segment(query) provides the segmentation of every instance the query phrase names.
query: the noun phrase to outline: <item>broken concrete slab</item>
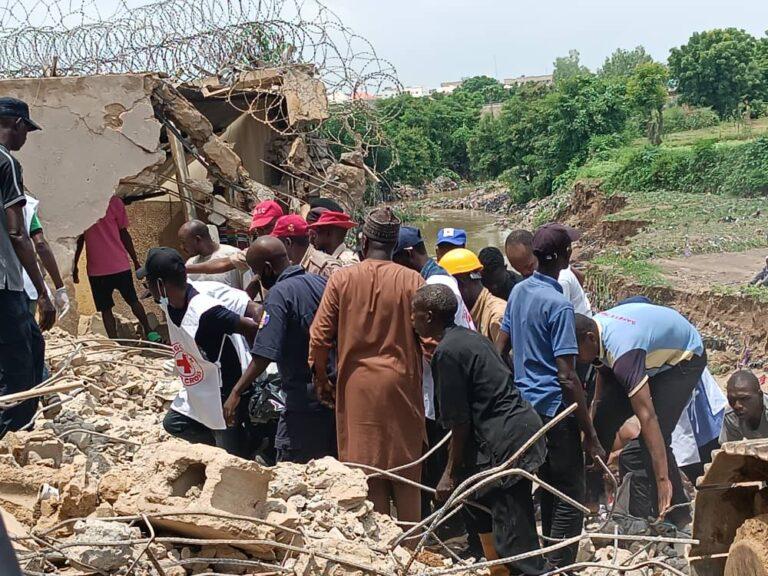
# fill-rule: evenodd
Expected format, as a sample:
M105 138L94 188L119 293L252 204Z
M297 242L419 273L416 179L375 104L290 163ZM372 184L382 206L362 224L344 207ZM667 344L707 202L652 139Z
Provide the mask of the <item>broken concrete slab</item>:
M133 548L127 542L126 545L108 546L94 546L90 544L68 548L68 553L78 562L101 571L114 571L127 566L134 560ZM94 519L89 519L84 521L78 521L74 527L74 536L69 539L69 543L80 542L87 543L100 541L109 542L129 541L133 538L140 535L125 524Z
M10 453L20 466L25 466L30 463L30 459L35 460L53 460L53 467L57 468L61 465L64 448L64 443L49 430L39 430L30 432L10 432L0 442L0 452Z
M270 471L256 463L232 456L217 448L199 444L193 445L173 439L164 442L162 451L150 445L140 450L130 467L122 470L131 481L127 483L129 489L118 496L114 503L114 509L119 515L144 514L168 514L182 512L186 515L157 517L154 521L158 526L179 534L200 538L221 538L262 539L274 536L273 530L258 523L226 518L227 514L258 518L261 504L266 501L268 484L272 476ZM273 559L275 551L267 545L252 545L242 548ZM112 498L109 492L119 490L115 481L105 487L102 480L102 492L108 500ZM193 515L194 511L212 515Z
M26 169L24 173L25 186L40 202L39 215L63 273L69 273L76 237L105 214L110 197L118 190L120 184L160 165L166 157L160 146L160 123L156 120L150 97L154 83L150 75L125 74L79 77L64 77L0 80L0 93L22 99L30 105L31 115L45 130L31 134L24 148L15 154ZM73 141L77 143L75 154L72 145Z

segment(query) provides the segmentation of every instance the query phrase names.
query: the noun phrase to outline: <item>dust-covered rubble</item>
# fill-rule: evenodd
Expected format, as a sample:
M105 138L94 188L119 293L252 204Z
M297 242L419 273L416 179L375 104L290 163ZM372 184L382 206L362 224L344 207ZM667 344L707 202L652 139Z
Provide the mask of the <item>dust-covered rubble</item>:
M76 573L84 569L106 574L124 574L135 561L134 574L157 574L154 562L169 576L206 572L241 574L278 570L302 574L396 574L410 559L409 551L393 544L403 532L391 517L375 512L367 497L366 474L327 457L304 465L282 463L270 468L229 455L216 447L189 444L168 436L161 422L178 387L166 364L169 354L161 347L153 349L118 345L100 337L89 336L77 338L56 330L47 336L47 358L56 383L77 382L79 386L47 400L51 408L38 414L34 430L9 433L0 443L0 511L29 534L14 542L20 561L45 573ZM416 560L411 572L423 572L428 567ZM446 567L453 561L440 557Z

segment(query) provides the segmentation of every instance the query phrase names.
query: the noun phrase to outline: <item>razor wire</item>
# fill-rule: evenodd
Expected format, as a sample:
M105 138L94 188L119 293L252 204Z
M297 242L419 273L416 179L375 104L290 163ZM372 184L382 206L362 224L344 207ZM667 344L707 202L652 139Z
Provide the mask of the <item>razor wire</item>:
M380 126L388 119L379 117L377 108L370 103L371 95L402 90L393 65L378 56L370 42L346 26L334 12L316 0L106 0L0 0L0 75L9 78L155 72L169 77L173 82L194 84L207 77L217 77L223 85L236 86L237 79L246 72L273 69L280 74L292 69L307 71L325 84L325 94L316 96L331 110L328 121L289 127L280 98L255 100L233 92L221 95L240 111L245 112L284 135L315 133L336 147L336 151L359 150L366 154L386 143Z

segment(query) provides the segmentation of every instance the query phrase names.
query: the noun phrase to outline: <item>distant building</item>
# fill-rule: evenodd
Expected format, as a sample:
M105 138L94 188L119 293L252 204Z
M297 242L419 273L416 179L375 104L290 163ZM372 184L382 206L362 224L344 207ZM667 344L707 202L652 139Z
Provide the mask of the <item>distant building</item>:
M351 98L349 95L339 91L329 94L329 101L337 104L349 101Z
M552 85L554 82L553 75L549 74L550 75L525 76L525 75L510 79L503 80L504 87L508 89L510 88L517 87L527 84L538 84L548 86Z
M393 98L403 93L397 88L392 87L388 87L383 89L378 92L377 97L381 99Z
M407 93L416 98L424 97L429 95L429 90L423 87L419 86L420 87L407 87L403 88L403 92Z
M449 94L453 92L457 88L463 84L463 80L457 81L445 82L441 83L439 88L436 89L435 92L443 94Z

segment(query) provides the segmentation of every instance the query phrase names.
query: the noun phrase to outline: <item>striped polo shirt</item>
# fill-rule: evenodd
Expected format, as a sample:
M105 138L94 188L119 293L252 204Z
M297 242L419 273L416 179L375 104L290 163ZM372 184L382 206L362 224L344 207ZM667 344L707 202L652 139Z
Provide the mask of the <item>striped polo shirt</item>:
M598 314L594 318L599 330L601 343L600 361L611 368L629 396L634 395L651 377L693 357L704 354L703 340L695 327L684 317L672 308L644 303L634 303L621 305Z

